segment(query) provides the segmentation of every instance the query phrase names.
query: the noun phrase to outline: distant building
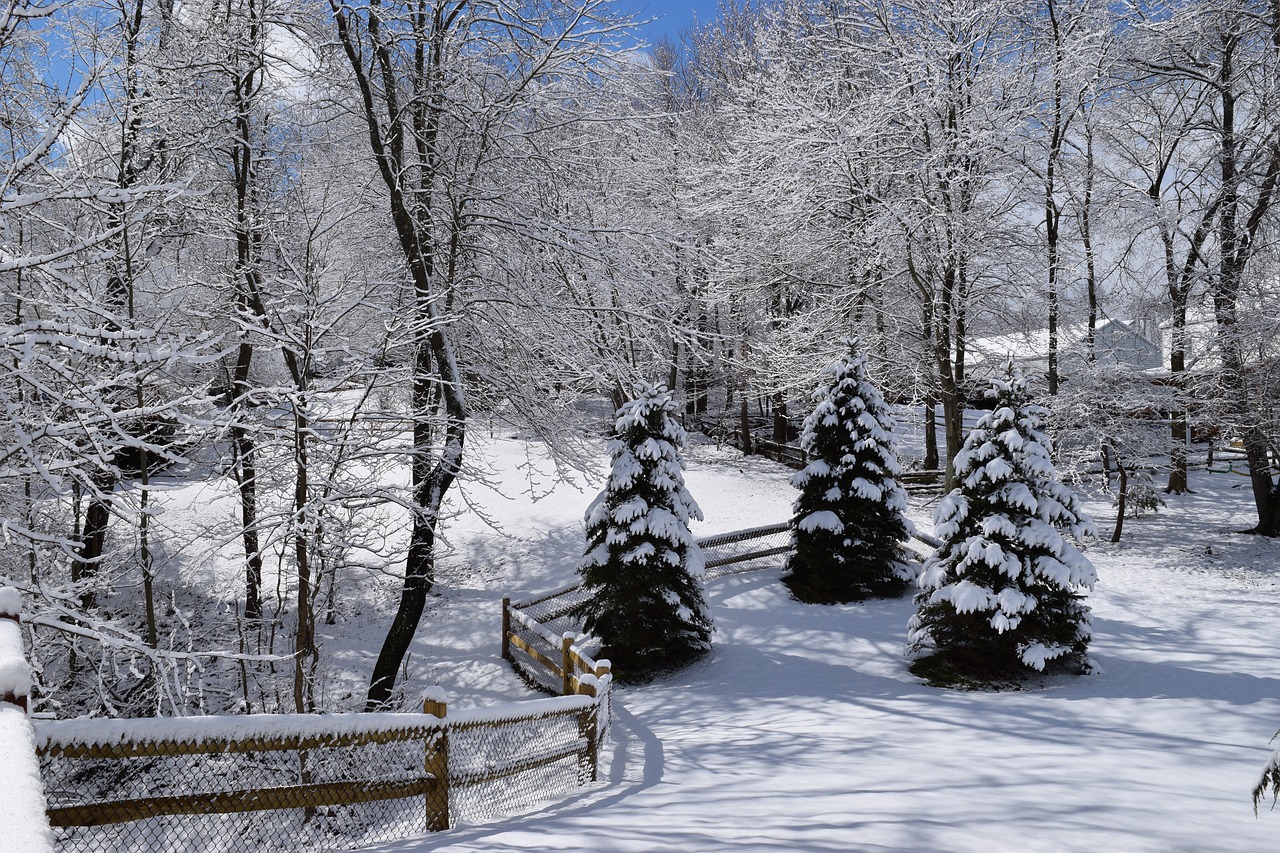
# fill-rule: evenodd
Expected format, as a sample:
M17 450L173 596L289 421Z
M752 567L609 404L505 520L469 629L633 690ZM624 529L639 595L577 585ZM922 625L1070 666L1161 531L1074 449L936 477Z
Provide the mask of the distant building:
M977 380L998 376L1009 358L1029 377L1044 377L1048 370L1049 336L1047 327L1007 335L970 340L966 362L967 378ZM1146 322L1105 319L1095 328L1093 349L1095 361L1101 364L1130 366L1136 372L1157 371L1164 366L1159 330ZM1072 371L1087 362L1088 344L1088 329L1086 324L1075 324L1058 329L1059 371L1062 376L1069 376Z

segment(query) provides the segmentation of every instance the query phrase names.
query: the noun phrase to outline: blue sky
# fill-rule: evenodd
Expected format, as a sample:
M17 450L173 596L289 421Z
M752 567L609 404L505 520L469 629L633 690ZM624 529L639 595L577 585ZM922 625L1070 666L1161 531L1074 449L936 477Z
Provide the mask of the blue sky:
M700 22L706 22L714 17L718 0L630 0L630 5L637 19L658 18L653 22L640 28L641 33L649 42L657 42L665 33L675 42L680 32L692 24L695 14ZM619 5L625 9L628 0L623 0Z

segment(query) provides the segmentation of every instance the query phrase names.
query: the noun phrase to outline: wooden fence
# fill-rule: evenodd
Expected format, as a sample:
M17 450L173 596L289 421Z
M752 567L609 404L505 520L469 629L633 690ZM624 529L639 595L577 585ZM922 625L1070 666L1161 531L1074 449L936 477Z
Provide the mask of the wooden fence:
M19 594L3 588L0 599L0 737L29 747L0 750L0 756L28 756L21 765L0 765L0 795L17 825L5 821L5 842L26 853L85 851L278 851L351 849L519 812L597 779L600 745L607 734L611 678L607 662L597 662L567 642L563 646L565 696L450 712L441 694L427 697L421 714L258 715L141 719L28 720L26 705L29 671L18 626Z
M38 727L37 752L44 766L50 825L56 829L109 826L177 816L221 815L291 809L310 810L423 797L423 828L442 829L449 827L446 724L441 716L375 715L352 731L334 731L336 719L313 715L261 715L240 717L149 720L74 720L45 722ZM413 772L395 774L395 778L336 778L314 766L329 755L403 743L423 756ZM113 848L162 848L166 839L153 826L139 825L93 835ZM231 848L242 827L228 822L211 831L221 836L219 848ZM112 779L111 787L87 790L83 777L89 775ZM81 842L84 833L64 832L61 838L76 847L97 845ZM247 776L234 770L239 756L258 771ZM216 775L202 772L213 756L218 757ZM150 795L154 789L182 791L160 796ZM281 776L293 776L295 784L278 784ZM276 784L262 785L263 777L275 777ZM281 826L282 835L295 830L285 822ZM215 784L231 778L231 787ZM121 796L135 791L146 796Z
M504 596L502 603L502 655L528 683L553 694L571 695L584 678L590 685L591 675L609 671L607 661L596 662L590 655L597 647L598 641L584 634L573 613L588 597L581 584L576 583L527 600L514 602ZM790 552L790 524L785 522L701 538L698 543L704 553L705 582L731 574L760 570L776 566L776 558ZM942 543L930 535L914 532L902 546L921 562L932 554Z
M62 850L345 850L451 827L461 815L481 819L511 813L596 779L609 679L602 677L591 684L593 694L450 712L440 697L426 699L422 714L262 715L144 720L77 720L42 722L37 727L36 749L44 769L49 820Z
M753 444L754 452L797 470L803 469L808 461L808 456L800 446L779 443L764 439L754 439ZM908 492L935 492L941 490L944 472L940 470L927 469L901 472L900 480Z

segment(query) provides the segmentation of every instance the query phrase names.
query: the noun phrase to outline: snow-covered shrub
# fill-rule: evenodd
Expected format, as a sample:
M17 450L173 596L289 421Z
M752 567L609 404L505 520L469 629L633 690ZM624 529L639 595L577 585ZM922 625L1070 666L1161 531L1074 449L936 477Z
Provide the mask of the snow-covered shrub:
M1126 511L1129 518L1137 518L1150 513L1158 512L1166 503L1157 490L1149 471L1141 470L1130 477L1127 484L1127 490ZM1115 502L1119 507L1119 495Z
M954 461L959 487L943 498L934 515L935 533L944 543L925 564L916 598L917 612L909 623L909 651L923 656L912 665L915 672L942 681L950 675L993 682L1043 669L1052 661L1073 662L1086 671L1091 668L1086 653L1090 637L1088 608L1082 601L1082 590L1091 589L1096 579L1093 566L1063 532L1076 539L1095 533L1074 492L1061 482L1050 456L1050 442L1039 427L1044 409L1031 403L1023 378L1010 367L1003 381L996 380L988 393L996 398L995 409L981 418Z
M636 383L635 398L617 411L616 438L610 442L611 471L607 485L586 512L588 546L579 571L589 598L577 611L588 631L602 640L601 657L610 659L620 679L638 680L685 663L709 650L712 624L700 584L703 569L701 552L688 528L691 519L702 519L701 511L684 486L680 452L686 440L685 430L676 422L673 402L665 387Z
M855 339L846 339L847 351L825 369L826 381L812 396L817 406L804 422L801 445L811 459L805 468L792 477L792 484L800 489L791 523L792 549L785 582L798 600L817 603L836 603L901 593L915 576L904 560L901 543L909 534L905 495L900 482L901 468L893 440L894 421L876 386L868 379L865 359Z

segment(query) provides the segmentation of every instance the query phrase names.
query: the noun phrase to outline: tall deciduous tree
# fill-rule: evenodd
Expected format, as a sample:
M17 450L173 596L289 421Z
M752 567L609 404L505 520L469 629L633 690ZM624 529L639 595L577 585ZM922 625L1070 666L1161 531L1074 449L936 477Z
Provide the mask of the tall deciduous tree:
M1148 195L1159 217L1172 330L1170 365L1179 400L1173 420L1173 463L1169 491L1186 490L1187 395L1190 341L1188 311L1197 285L1203 283L1212 300L1221 383L1212 393L1224 400L1222 428L1241 438L1248 458L1260 534L1280 534L1280 502L1269 455L1267 419L1258 361L1252 357L1254 331L1241 315L1247 312L1251 263L1274 221L1274 202L1280 174L1280 123L1276 119L1280 93L1280 6L1273 0L1236 0L1223 4L1177 4L1136 19L1133 64L1137 80L1127 86L1150 119L1126 122L1124 128L1142 127L1139 144L1125 152L1148 177Z
M410 477L412 514L410 540L400 601L374 667L366 702L369 710L385 706L418 624L433 580L437 529L444 497L461 470L469 415L468 390L485 347L464 347L486 304L501 294L481 293L494 246L485 237L494 233L529 234L547 217L512 193L513 177L529 173L520 166L541 156L534 141L540 130L570 120L563 110L575 100L573 88L603 70L607 37L618 29L602 0L578 0L572 3L538 2L516 6L485 0L418 0L367 4L330 0L337 40L355 88L357 108L364 119L371 152L384 186L390 221L411 283L412 336ZM538 343L512 340L530 359L539 360ZM548 233L545 244L563 246L563 235Z

